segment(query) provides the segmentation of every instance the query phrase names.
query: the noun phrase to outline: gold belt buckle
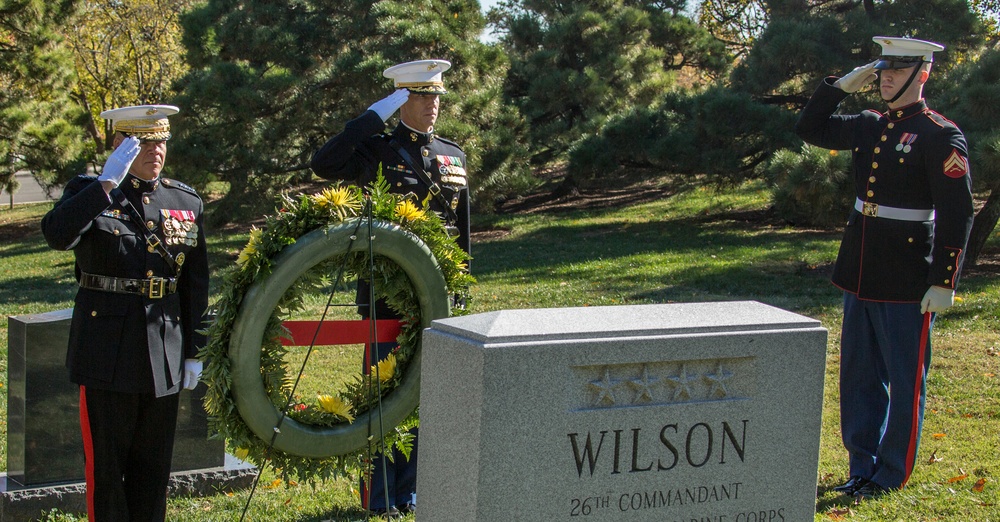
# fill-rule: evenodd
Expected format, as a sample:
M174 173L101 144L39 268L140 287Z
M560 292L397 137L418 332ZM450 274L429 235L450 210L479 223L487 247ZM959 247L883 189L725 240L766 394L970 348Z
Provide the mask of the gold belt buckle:
M869 202L863 202L863 210L862 212L864 216L871 217L878 217L878 204L873 203Z
M164 295L166 279L162 278L149 278L149 288L148 297L152 299L158 299L163 297Z

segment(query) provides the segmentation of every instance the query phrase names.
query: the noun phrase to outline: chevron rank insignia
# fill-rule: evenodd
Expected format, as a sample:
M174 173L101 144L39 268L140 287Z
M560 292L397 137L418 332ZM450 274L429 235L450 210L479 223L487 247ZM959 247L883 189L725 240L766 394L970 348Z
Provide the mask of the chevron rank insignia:
M968 160L958 153L957 149L953 149L951 153L943 163L943 170L945 175L952 178L960 178L968 174Z

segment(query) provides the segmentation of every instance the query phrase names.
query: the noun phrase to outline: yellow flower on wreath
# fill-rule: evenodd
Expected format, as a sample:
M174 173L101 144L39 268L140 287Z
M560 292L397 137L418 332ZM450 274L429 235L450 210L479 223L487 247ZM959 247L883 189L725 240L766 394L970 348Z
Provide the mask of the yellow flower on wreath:
M328 210L342 218L360 209L361 204L355 192L347 187L337 185L323 190L312 197L316 205L321 209Z
M253 227L250 232L250 236L246 245L240 253L236 262L238 266L243 267L257 251L262 239L262 230L255 227Z
M371 369L371 373L375 374L376 371L380 382L386 382L392 379L395 374L397 362L394 354L389 354L386 358L378 362L377 367L374 364Z
M317 400L321 408L327 412L345 419L350 423L354 422L354 418L350 412L352 408L352 404L348 401L343 400L339 396L335 396L326 394L318 394Z
M407 199L396 203L395 212L400 221L409 223L426 219L426 214L424 209L417 207L411 200Z
M445 251L439 254L440 258L446 260L449 264L453 264L459 271L463 272L467 271L468 267L467 262L464 261L460 262L455 262L454 252L450 251Z

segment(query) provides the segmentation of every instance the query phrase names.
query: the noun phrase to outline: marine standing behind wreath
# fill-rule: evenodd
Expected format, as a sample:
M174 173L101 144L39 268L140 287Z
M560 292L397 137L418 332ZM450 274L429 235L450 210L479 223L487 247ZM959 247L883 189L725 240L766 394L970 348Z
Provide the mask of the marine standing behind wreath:
M443 60L421 60L397 65L385 70L383 75L394 80L397 91L372 105L359 117L347 122L343 131L332 138L313 156L311 166L314 172L323 178L352 181L363 187L375 180L380 167L393 192L411 196L417 204L428 208L441 216L463 250L470 252L469 194L466 157L458 145L433 133L442 96L447 93L441 76L452 64ZM393 463L385 459L386 475L382 476L382 457L374 462L371 484L362 484L362 506L374 512L394 514L415 509L417 446L415 438L409 462L396 450ZM377 319L399 318L380 300L375 307ZM358 281L358 304L368 303L369 290L366 282ZM378 358L385 358L397 346L395 342L378 344ZM392 131L385 133L385 123L399 109L400 121ZM388 506L383 490L388 489Z
M940 44L907 38L875 37L874 41L882 46L882 57L841 77L824 79L800 115L795 131L808 143L827 149L851 150L856 201L845 230L833 275L833 283L844 291L840 381L842 438L849 455L849 479L833 489L859 498L871 498L906 486L916 460L922 422L931 349L930 336L935 314L951 306L973 218L973 207L967 143L956 124L928 108L921 91L928 78L934 51L944 50ZM870 110L850 115L834 114L842 100L878 77L885 112Z
M51 248L75 251L75 273L79 286L74 305L67 358L71 381L80 386L80 418L84 452L88 512L90 521L163 521L180 390L195 388L202 368L195 355L206 340L199 332L207 305L209 275L202 216L203 202L191 187L160 176L170 135L168 116L179 112L175 106L147 105L107 110L100 115L113 121L115 150L107 160L99 177L81 175L68 183L61 198L44 217L40 226Z

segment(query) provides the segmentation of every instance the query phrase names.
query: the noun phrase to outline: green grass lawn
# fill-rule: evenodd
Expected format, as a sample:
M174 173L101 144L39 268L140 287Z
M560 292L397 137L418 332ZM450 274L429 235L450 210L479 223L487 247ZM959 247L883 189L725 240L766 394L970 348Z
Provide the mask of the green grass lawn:
M838 384L840 293L827 281L841 235L838 230L795 229L768 216L769 193L757 183L721 191L666 181L642 186L661 197L620 205L589 208L565 208L476 218L472 268L479 283L472 289L471 312L519 308L558 307L731 300L756 300L818 319L830 331L820 456L816 520L898 521L1000 521L1000 282L985 270L968 271L960 287L962 301L936 319L926 418L917 466L907 490L856 506L828 489L846 479L846 456L839 439ZM48 250L36 224L50 205L31 205L0 211L0 308L4 315L20 315L69 307L74 293L71 253ZM363 520L354 492L353 480L338 480L315 487L275 482L273 473L266 472L251 504L249 520L288 521ZM234 495L170 499L168 520L236 520L246 501L246 491ZM334 370L307 371L303 396L330 386L356 371L359 347L325 347L316 354L319 366ZM208 230L213 271L212 290L214 295L247 238L246 226L220 231ZM0 394L1 467L6 463L6 395ZM6 388L6 321L0 327L0 383ZM72 515L52 513L49 520L83 520ZM1000 248L994 236L990 251Z

